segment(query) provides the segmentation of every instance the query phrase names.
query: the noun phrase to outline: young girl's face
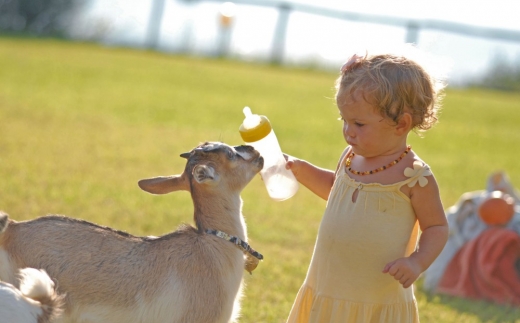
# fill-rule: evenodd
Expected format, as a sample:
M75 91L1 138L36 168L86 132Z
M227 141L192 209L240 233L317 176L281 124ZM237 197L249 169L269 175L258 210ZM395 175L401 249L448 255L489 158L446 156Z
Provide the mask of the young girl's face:
M360 91L355 91L354 94L348 96L344 95L338 97L338 106L341 117L343 121L343 134L346 141L352 148L354 153L366 157L372 157L387 154L397 149L401 149L402 139L395 134L395 127L389 119L384 117L377 111L373 105L366 101Z

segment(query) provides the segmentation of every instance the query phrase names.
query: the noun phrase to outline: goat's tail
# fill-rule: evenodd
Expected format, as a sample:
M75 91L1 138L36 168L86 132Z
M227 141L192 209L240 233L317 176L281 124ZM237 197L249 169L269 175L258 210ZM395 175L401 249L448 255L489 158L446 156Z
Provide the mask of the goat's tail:
M44 270L39 270L32 268L24 268L19 271L20 279L20 291L25 297L30 298L40 303L43 312L42 316L44 317L43 322L51 321L62 313L64 298L57 293L54 283Z
M8 225L9 219L9 218L8 214L3 212L4 211L0 211L0 234L4 232Z

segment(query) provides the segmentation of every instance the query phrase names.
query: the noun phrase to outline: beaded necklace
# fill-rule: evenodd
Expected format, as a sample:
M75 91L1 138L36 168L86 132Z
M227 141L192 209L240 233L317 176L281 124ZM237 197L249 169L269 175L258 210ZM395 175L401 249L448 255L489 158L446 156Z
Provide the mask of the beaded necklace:
M410 151L412 147L409 145L403 153L398 158L387 165L378 168L373 170L361 172L354 170L350 167L351 165L352 160L355 155L354 151L350 153L345 162L346 168L352 173L356 175L367 175L374 174L381 171L385 170L393 166L403 159Z

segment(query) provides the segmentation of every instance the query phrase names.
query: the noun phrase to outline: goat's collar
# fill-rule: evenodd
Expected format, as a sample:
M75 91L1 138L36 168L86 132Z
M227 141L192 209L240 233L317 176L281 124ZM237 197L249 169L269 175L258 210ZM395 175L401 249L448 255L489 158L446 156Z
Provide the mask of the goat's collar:
M228 241L234 244L245 253L248 253L253 256L259 260L263 260L263 255L256 251L246 242L235 236L230 235L224 232L217 230L207 229L206 232L207 234L211 234Z

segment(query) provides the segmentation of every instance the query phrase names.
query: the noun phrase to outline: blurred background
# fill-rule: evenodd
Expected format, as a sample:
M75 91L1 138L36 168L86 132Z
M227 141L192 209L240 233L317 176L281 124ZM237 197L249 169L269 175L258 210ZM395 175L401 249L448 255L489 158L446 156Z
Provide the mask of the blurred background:
M448 87L439 124L424 136L410 135L410 145L434 170L445 208L453 207L464 193L485 189L489 174L502 170L515 188L520 188L520 166L517 149L520 138L520 23L516 1L403 0L319 1L240 0L236 2L172 0L0 0L0 208L16 220L26 220L49 213L64 214L141 236L165 234L193 218L191 197L185 192L162 197L145 194L135 185L140 178L179 173L186 161L178 156L203 141L222 141L232 144L242 143L237 129L243 120L242 108L249 105L255 113L268 116L284 151L332 170L345 146L335 101L333 85L340 66L355 52L392 50L414 42L422 51L436 58L438 71L448 71ZM251 277L247 274L245 296L242 305L242 322L283 323L304 280L326 202L302 187L290 200L278 203L270 200L260 177L255 178L242 193L250 241L266 258ZM422 323L520 323L520 308L427 293L419 280L416 293Z
M505 90L520 90L520 26L515 1L502 0L488 1L464 1L442 0L433 1L412 0L392 1L376 0L354 1L326 0L298 0L288 1L266 0L240 0L233 2L206 0L0 0L0 31L20 34L52 36L101 43L108 45L152 49L168 53L224 57L233 59L326 69L337 69L353 52L376 51L405 43L414 43L425 52L433 54L449 72L447 76L450 86L481 86Z

